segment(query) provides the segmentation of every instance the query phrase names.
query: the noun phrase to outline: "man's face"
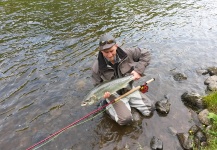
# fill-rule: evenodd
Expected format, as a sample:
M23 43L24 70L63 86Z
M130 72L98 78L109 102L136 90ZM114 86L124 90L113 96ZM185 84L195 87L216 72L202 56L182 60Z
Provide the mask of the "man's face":
M111 62L114 63L115 61L116 52L117 48L117 44L115 44L115 45L108 49L101 51L104 57Z

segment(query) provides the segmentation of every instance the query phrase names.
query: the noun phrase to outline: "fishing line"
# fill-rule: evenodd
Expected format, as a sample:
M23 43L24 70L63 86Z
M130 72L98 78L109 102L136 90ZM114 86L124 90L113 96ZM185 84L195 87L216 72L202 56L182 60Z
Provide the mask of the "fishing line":
M122 95L115 99L111 101L105 105L91 112L83 117L79 119L67 126L56 132L44 139L28 148L25 150L33 150L31 149L35 148L35 150L50 142L50 141L54 139L64 131L68 129L82 124L94 118L105 111L105 110L90 118L85 121L82 122L78 124L77 123L94 114L98 112L104 108L111 104L115 104L115 103L119 102L120 99L136 91L136 90L140 90L143 94L144 93L148 91L148 87L147 84L155 80L153 77L151 80L147 81L144 85L138 86L135 88ZM39 145L41 146L38 146ZM36 147L37 146L39 147Z
M64 131L71 128L82 124L94 118L104 112L105 110L102 111L96 115L90 118L85 121L82 122L78 124L77 123L94 114L98 112L109 105L113 103L119 102L114 100L105 105L91 112L85 116L79 119L67 126L56 132L44 139L28 148L25 150L30 150L34 149L35 150L43 146L48 143L54 139ZM39 145L41 146L38 146ZM36 147L37 146L39 147Z
M71 129L72 128L80 125L91 120L95 118L104 112L106 110L104 110L100 112L94 116L89 118L89 119L86 120L82 122L72 126L66 129ZM51 138L46 142L45 142L39 146L32 149L35 150L36 150L41 147L45 145L50 142L56 138L61 134L64 132L62 132L58 134Z

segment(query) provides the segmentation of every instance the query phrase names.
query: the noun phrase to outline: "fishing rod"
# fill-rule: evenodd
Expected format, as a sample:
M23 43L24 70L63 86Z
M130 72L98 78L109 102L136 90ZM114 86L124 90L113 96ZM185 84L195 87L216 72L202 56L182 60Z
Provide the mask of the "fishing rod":
M148 87L147 84L148 84L155 80L155 78L153 78L149 80L144 83L146 84L138 86L132 89L124 94L113 100L113 103L129 95L138 90L143 93L146 93L148 91Z
M46 138L33 145L26 149L27 150L31 150L38 146L39 145L41 145L47 141L50 142L47 140L51 140L50 139L55 137L60 134L64 131L70 128L75 126L75 124L76 124L88 117L98 112L109 105L117 102L121 99L129 95L138 90L142 92L142 93L146 93L148 91L148 87L147 84L148 84L155 80L155 78L153 78L149 80L144 83L146 84L138 86L134 88L122 95L106 104L93 111L81 118L75 121L69 125L56 132L52 134Z

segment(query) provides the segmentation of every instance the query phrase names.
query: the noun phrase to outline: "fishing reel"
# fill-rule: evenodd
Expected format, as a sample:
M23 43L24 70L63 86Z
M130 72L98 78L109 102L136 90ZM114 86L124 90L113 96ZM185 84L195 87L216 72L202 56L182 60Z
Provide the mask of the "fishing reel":
M141 84L139 91L140 89L140 92L144 93L148 92L148 88L150 88L146 85L155 80L155 78L154 78L151 79L144 83L146 84L142 85Z
M148 92L148 88L150 88L146 85L148 84L143 84L145 85L141 85L139 91L140 89L140 92L144 93Z

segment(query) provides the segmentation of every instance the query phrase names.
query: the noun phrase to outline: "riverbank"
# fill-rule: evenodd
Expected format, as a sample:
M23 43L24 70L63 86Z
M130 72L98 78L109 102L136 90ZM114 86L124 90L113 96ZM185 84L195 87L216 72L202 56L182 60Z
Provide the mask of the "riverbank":
M178 133L176 134L178 138L180 143L185 150L200 149L208 150L217 149L217 141L216 137L217 133L217 108L216 110L217 102L217 68L215 67L210 67L202 71L198 71L203 75L209 75L209 76L204 82L204 83L207 87L205 93L207 94L202 96L201 95L195 92L185 92L181 97L182 101L185 105L187 107L197 113L197 117L199 121L200 122L195 123L187 132L182 133ZM181 78L184 79L186 78Z
M208 145L203 149L206 150L217 149L217 120L217 92L213 92L215 93L212 93L204 97L203 100L206 105L206 106L210 113L209 112L208 118L212 120L211 123L211 127L206 132L208 139Z

